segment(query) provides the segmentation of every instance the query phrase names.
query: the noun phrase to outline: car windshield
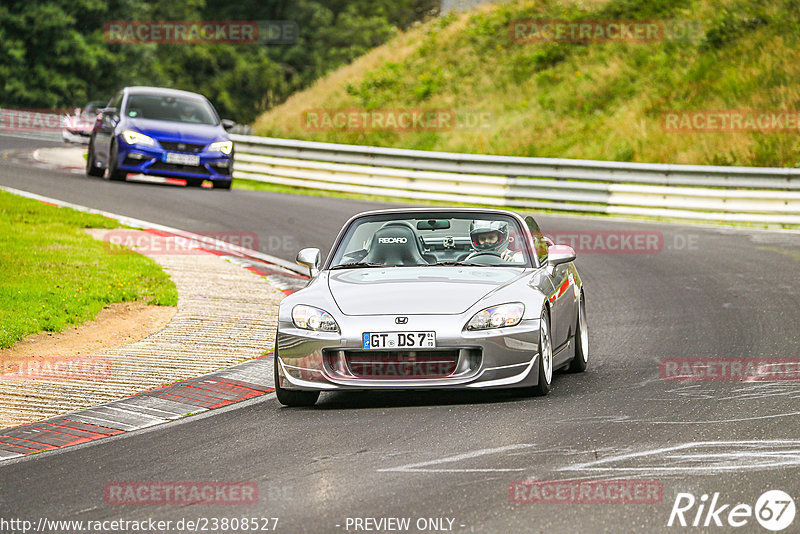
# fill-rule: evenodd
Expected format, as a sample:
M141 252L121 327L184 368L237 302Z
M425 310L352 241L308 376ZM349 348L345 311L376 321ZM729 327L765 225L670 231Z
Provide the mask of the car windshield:
M352 223L334 251L329 269L447 265L500 266L528 267L532 265L524 239L525 234L513 217L495 213L478 213L428 212L408 214L384 214L360 218Z
M198 98L179 97L150 94L130 94L128 99L124 113L127 117L199 124L214 125L218 122L216 114L207 102Z

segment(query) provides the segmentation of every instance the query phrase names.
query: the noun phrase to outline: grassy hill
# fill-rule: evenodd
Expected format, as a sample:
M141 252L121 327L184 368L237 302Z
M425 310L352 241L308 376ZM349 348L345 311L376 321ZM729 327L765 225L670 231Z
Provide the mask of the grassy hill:
M256 135L419 149L529 156L579 158L624 161L800 167L800 128L793 133L730 131L709 133L665 131L662 116L668 110L800 110L800 1L786 0L764 3L759 0L582 0L513 0L496 6L488 5L468 13L449 15L412 28L335 72L258 118L254 125ZM674 27L689 20L696 31L692 39L670 38L649 42L517 42L509 32L509 23L522 19L666 21ZM304 124L307 109L407 109L455 110L458 117L485 115L480 127L438 131L310 131Z

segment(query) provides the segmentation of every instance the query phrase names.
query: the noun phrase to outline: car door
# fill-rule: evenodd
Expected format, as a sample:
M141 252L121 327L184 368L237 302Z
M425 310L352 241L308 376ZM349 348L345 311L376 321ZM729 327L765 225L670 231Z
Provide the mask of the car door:
M123 98L123 93L121 90L109 103L106 111L102 112L99 119L100 123L94 134L94 148L96 156L106 167L109 163L109 153L111 141L115 133L115 129L119 120Z
M550 305L551 315L550 320L552 344L554 351L566 342L570 334L570 329L572 322L574 304L572 282L570 274L569 264L562 264L552 268L548 266L548 244L533 216L527 216L525 221L533 239L533 243L540 265L545 266L543 270L548 283L544 284L540 283L540 287L545 291Z

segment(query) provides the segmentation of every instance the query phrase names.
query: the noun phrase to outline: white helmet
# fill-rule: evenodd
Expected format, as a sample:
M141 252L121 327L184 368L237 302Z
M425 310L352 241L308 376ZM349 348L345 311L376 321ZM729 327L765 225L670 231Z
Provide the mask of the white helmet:
M501 221L473 220L470 226L470 237L473 248L477 251L487 251L500 253L508 249L508 244L509 234L507 222ZM482 243L478 237L488 235L493 233L497 239L491 242L486 241Z

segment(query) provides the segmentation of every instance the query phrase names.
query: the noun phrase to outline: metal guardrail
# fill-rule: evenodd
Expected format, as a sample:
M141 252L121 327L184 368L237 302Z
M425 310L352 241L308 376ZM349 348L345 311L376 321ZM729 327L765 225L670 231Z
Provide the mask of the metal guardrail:
M800 224L800 168L772 168L655 164L479 155L359 146L250 136L232 135L236 148L233 177L307 188L401 198L484 204L496 206L732 222Z

